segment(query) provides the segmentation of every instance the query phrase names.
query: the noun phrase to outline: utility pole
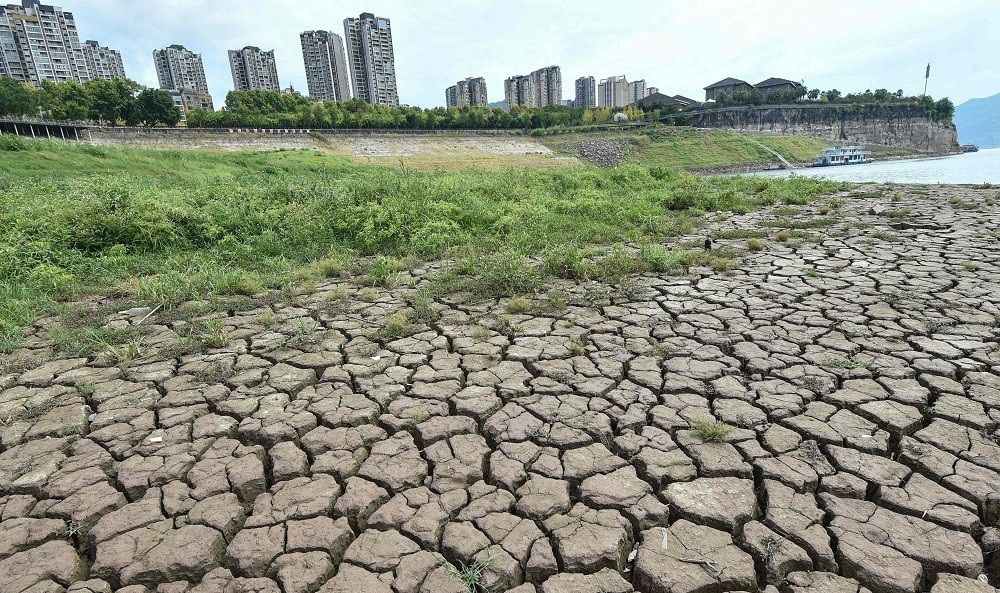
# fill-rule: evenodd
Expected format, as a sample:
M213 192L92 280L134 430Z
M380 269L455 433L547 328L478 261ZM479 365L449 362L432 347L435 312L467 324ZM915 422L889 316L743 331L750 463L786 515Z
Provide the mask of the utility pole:
M928 63L926 68L925 75L925 85L923 95L923 97L926 97L927 91L927 87L929 78L930 70L930 63Z

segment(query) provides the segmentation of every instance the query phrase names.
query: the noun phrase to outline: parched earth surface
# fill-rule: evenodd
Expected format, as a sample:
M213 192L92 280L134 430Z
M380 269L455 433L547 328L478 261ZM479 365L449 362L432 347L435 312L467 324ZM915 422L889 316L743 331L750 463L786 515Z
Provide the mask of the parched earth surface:
M171 310L149 316L142 356L113 366L105 357L69 358L53 355L43 319L0 380L0 592L327 593L574 592L995 593L1000 575L1000 274L996 191L967 188L875 188L876 197L840 196L844 203L816 222L825 199L790 214L774 210L712 220L717 245L743 247L736 231L769 228L772 236L730 273L694 268L687 276L643 275L615 283L561 282L508 314L508 301L476 302L457 296L436 300L437 317L390 337L385 317L405 308L436 266L401 274L397 289L376 289L363 300L347 280L321 284L313 294L220 315L225 346L180 356L171 349L189 322ZM122 313L104 320L114 328L135 325L145 316ZM802 229L775 237L773 222Z

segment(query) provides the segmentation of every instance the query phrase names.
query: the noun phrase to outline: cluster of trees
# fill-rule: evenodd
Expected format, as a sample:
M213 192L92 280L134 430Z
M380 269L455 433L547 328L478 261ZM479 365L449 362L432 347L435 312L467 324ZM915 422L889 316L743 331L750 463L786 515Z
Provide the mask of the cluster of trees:
M756 88L749 92L738 91L731 94L721 93L716 97L716 106L730 106L784 104L807 100L812 102L846 104L871 104L916 106L922 109L928 117L939 120L950 119L954 114L954 104L946 97L935 102L930 96L905 96L904 90L900 89L893 93L885 89L869 90L859 93L844 94L836 89L821 91L817 89L806 90L804 86L795 89L777 90L765 94Z
M551 125L572 125L578 115L568 108L549 108L541 110L515 109L508 112L498 108L478 107L424 109L417 107L393 107L369 104L359 99L354 99L341 103L314 103L303 97L269 91L231 91L227 96L225 109L218 111L195 110L188 114L188 127L327 128L422 129L498 129L544 127Z
M0 77L0 116L43 116L55 120L90 121L112 125L176 125L180 119L180 113L169 93L161 90L145 88L133 81L125 79L113 80L96 79L83 83L72 81L60 83L42 81L41 88L6 77Z
M614 111L607 108L581 109L559 106L540 108L515 107L509 110L485 107L437 108L401 107L395 108L382 105L372 105L358 99L340 103L315 103L304 97L259 90L247 91L230 91L227 96L225 109L218 111L194 110L187 115L188 127L332 128L411 129L425 130L442 129L531 129L611 123ZM629 119L643 118L643 113L635 108Z

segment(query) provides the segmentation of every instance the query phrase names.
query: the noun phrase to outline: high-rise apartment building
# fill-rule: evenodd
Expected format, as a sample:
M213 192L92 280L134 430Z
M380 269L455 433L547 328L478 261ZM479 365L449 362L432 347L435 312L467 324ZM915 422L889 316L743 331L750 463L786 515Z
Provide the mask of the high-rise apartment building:
M626 97L626 105L632 104L641 99L645 98L648 94L645 79L636 81L628 83Z
M562 106L562 86L561 71L559 66L550 66L535 71L531 75L534 83L535 103L536 107L557 106Z
M254 46L248 46L241 49L228 51L229 61L235 90L265 90L280 92L281 88L279 83L275 60L274 51L264 51Z
M446 104L448 107L479 106L486 106L488 103L486 85L484 78L480 77L476 78L467 78L446 89Z
M579 77L575 83L575 96L573 106L577 108L592 108L597 107L597 101L596 82L593 76Z
M343 40L338 34L329 31L315 30L301 33L300 38L306 75L309 97L315 101L326 101L343 102L352 98L349 74Z
M201 55L193 52L180 45L172 45L162 50L154 50L153 55L159 84L161 89L170 91L184 111L196 107L214 109L211 96L209 92Z
M534 107L534 82L530 75L515 75L506 79L504 85L505 101L508 109L515 106Z
M126 78L121 54L116 50L101 46L97 41L87 40L82 46L90 73L92 79L98 79L113 80Z
M562 105L562 86L561 71L559 66L551 66L537 70L526 76L522 75L516 75L509 78L505 81L505 97L508 108L514 106L535 107L558 106Z
M83 82L92 79L72 13L63 11L60 7L41 4L39 0L22 0L21 6L13 5L0 6L0 75L39 86L43 80L58 82L73 80Z
M628 83L624 75L609 77L600 81L597 94L598 106L612 108L620 108L627 105L628 91Z
M362 13L359 18L349 18L344 20L345 38L353 86L354 96L369 103L399 106L390 20L370 13Z

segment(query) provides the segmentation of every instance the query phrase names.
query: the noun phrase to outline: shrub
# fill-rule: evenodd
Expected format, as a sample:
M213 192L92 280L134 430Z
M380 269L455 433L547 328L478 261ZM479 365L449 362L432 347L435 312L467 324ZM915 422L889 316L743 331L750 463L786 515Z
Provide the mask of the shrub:
M19 136L11 134L5 134L0 137L0 152L11 152L26 151L30 149L30 146L29 142Z

